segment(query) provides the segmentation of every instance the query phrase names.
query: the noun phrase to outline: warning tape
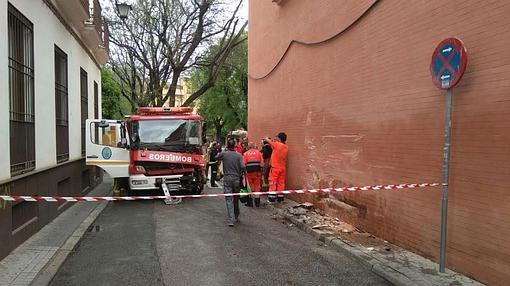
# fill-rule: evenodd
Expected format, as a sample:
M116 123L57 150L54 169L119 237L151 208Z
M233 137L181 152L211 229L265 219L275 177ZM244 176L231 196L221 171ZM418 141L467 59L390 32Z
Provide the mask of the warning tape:
M349 192L368 191L391 190L407 189L433 187L441 186L444 184L438 183L423 183L419 184L409 184L387 185L349 187L314 189L288 190L280 191L256 192L248 193L255 196L266 195L291 194L320 193L334 193ZM62 202L66 201L71 202L85 201L89 202L104 201L124 201L147 200L167 199L167 196L122 196L116 197L94 196L89 197L83 196L11 196L1 195L0 200L9 201L31 201ZM246 193L216 193L214 194L186 195L181 195L171 196L171 198L193 198L216 197L225 197L241 195L246 195Z

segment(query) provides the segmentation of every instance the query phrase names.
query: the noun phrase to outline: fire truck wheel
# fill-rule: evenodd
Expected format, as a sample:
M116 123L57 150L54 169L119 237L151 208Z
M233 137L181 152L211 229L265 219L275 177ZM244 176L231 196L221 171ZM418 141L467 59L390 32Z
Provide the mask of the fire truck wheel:
M192 192L194 195L198 195L201 194L204 188L204 185L200 185L198 188L194 188L192 191Z
M121 190L121 194L124 195L131 195L131 192L129 183L129 179L127 178L116 178L118 188Z

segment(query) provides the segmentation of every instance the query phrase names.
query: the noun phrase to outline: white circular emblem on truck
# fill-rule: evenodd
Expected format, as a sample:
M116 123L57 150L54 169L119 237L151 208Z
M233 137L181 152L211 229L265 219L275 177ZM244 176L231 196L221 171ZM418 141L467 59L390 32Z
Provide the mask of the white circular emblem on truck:
M111 158L112 154L112 150L108 147L104 147L102 151L102 157L107 160Z

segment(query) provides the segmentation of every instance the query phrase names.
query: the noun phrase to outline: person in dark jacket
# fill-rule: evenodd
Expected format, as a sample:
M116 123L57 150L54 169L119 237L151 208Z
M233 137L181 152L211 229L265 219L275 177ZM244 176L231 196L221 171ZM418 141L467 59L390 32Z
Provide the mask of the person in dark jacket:
M223 182L224 194L240 193L240 184L241 174L244 172L245 168L242 155L235 151L235 141L232 139L227 142L227 150L218 154L215 159L222 162L224 175ZM232 228L237 221L238 223L239 211L239 196L225 196L228 216L228 226Z
M272 153L272 149L269 143L262 140L262 145L261 152L263 156L263 162L264 160L262 175L262 191L268 191L269 180L270 166L270 161Z
M209 153L209 165L211 169L211 184L210 182L211 187L217 187L216 183L218 170L218 163L216 159L215 159L219 152L217 147L218 147L216 142L214 142Z

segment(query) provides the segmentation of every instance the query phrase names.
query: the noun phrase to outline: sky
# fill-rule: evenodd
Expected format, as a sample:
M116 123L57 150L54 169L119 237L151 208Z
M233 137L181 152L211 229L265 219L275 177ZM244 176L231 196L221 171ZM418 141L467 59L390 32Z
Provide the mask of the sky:
M248 0L243 0L244 3L243 3L241 8L239 12L239 15L241 19L248 20ZM235 4L231 4L234 6L235 8Z

